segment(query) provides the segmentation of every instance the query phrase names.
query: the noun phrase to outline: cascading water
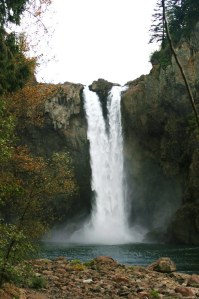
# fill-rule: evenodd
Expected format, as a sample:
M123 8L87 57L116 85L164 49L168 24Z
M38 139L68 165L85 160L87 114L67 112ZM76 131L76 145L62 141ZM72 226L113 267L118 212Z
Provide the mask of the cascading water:
M92 188L95 197L94 199L91 220L83 229L73 236L73 240L78 238L79 242L114 244L124 243L132 241L132 237L130 235L127 223L126 205L123 187L124 186L123 155L123 144L121 120L120 107L120 103L122 88L118 86L114 86L112 89L108 98L107 105L108 114L107 119L107 125L103 116L101 104L98 97L94 92L90 91L88 87L84 87L84 103L88 126L87 137L90 143L90 157L92 173Z
M101 105L98 96L87 88L85 88L84 93L85 107L88 125L88 131L87 135L90 142L90 154L92 174L92 188L95 193L95 199L92 213L90 234L92 238L102 242L113 242L120 243L126 241L127 237L126 207L124 195L123 184L123 146L122 131L120 109L121 87L117 86L113 87L109 96L107 105L108 115L108 130L106 130L106 124L103 117Z
M90 91L88 87L85 87L83 92L84 100L84 105L86 113L88 127L87 136L90 143L90 159L92 174L92 179L91 184L94 195L91 218L89 223L85 224L83 228L73 234L70 239L70 242L86 243L117 244L139 241L139 235L135 232L130 231L127 221L128 216L127 209L127 204L125 196L124 183L123 154L123 142L120 107L121 93L124 88L118 86L114 86L109 95L107 103L107 114L107 123L103 116L100 100L95 92Z

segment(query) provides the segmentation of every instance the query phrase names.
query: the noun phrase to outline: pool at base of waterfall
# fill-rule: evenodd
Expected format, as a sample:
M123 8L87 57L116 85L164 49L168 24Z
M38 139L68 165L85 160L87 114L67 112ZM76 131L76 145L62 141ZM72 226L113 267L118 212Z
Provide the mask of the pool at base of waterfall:
M38 257L43 257L51 259L55 259L56 257L63 256L70 260L75 260L79 259L81 262L85 262L89 261L98 256L109 256L116 260L121 264L132 265L146 266L150 264L156 260L161 257L169 257L176 263L178 272L193 273L199 273L199 246L178 245L158 244L148 244L140 243L117 245L91 245L55 243L50 243L42 243L41 246L40 256Z

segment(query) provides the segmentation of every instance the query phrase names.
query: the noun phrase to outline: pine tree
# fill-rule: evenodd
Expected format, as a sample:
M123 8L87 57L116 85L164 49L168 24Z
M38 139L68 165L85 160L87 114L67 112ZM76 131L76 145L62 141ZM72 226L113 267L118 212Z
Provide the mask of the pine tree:
M191 32L199 19L199 0L164 0L164 4L166 16L167 17L168 25L171 36L175 45L182 37L189 38ZM158 0L154 11L153 18L153 23L150 30L151 32L151 37L150 42L159 42L164 49L166 42L166 38L165 26L163 18L163 0Z
M20 18L25 8L26 3L30 1L28 0L0 0L0 27L2 28L9 22L19 25L20 23Z
M11 0L13 1L5 0L0 0L0 95L7 91L12 91L16 90L24 85L30 74L30 69L29 62L25 58L20 47L20 42L15 33L14 32L8 33L6 30L6 26L11 23L18 25L20 24L20 18L23 11L28 0Z

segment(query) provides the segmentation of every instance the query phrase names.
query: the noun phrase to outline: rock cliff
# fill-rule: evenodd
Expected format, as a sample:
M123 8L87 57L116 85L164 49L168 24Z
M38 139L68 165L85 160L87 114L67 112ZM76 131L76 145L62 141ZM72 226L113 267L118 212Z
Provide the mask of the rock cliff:
M127 84L129 88L122 97L122 110L125 135L125 156L129 182L128 194L133 203L131 217L133 223L138 223L151 229L150 237L160 235L160 240L165 232L168 239L177 242L199 244L199 183L198 179L199 163L199 139L197 127L184 83L176 63L172 57L172 63L163 70L159 64L154 65L149 75L143 76ZM182 40L176 49L179 58L182 64L198 106L199 88L199 22L189 41Z
M80 191L79 197L74 200L70 214L76 216L78 210L79 218L81 213L85 214L89 213L91 201L90 172L89 145L87 141L87 126L84 112L82 96L83 86L84 85L65 82L53 97L47 99L45 103L45 114L48 120L48 124L53 125L54 133L58 135L70 153L73 159L76 176Z

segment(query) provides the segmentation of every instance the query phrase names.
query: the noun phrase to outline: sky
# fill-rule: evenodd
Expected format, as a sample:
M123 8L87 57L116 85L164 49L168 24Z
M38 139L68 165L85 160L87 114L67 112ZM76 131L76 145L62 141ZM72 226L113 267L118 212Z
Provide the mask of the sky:
M37 73L37 80L45 82L62 83L66 81L75 83L90 84L99 78L123 85L127 82L135 79L144 74L150 73L151 65L149 61L150 55L158 46L154 44L148 44L150 36L149 31L152 20L152 16L157 0L54 0L50 12L45 15L44 23L49 26L53 27L54 33L48 42L48 46L44 46L43 53L55 57L46 64L42 64Z

